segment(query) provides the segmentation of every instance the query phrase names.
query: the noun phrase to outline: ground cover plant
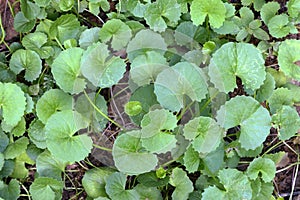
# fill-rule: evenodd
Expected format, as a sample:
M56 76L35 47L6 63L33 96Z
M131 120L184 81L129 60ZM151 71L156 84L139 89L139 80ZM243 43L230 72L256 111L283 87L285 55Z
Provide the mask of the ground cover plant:
M218 199L238 200L243 199L295 199L300 196L299 164L300 124L299 112L300 100L300 42L299 38L300 0L279 1L251 0L232 1L210 0L126 0L118 1L96 0L33 0L5 1L1 0L0 41L1 46L0 61L0 199L29 199L38 200L71 199L122 200L145 199L203 200ZM18 33L8 39L13 29Z

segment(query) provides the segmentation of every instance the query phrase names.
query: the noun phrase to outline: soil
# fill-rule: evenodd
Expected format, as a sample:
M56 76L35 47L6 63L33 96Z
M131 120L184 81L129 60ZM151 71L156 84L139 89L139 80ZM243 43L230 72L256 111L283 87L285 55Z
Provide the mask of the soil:
M286 199L290 198L293 186L294 184L293 200L300 200L300 169L298 169L298 173L296 175L297 168L299 166L295 165L285 170L281 170L294 163L299 162L300 158L298 158L295 150L299 155L300 149L300 137L296 137L291 139L280 145L271 152L273 153L285 150L286 154L285 158L282 164L276 168L283 171L276 174L274 181L274 194L280 195ZM63 192L63 200L72 199L86 199L86 194L83 189L81 181L86 170L93 167L85 162L80 162L66 167L66 172L63 178L65 181L65 188ZM0 12L5 33L5 41L8 45L18 40L19 34L13 29L13 16L9 8L6 3L8 1L12 4L16 1L14 0L0 0ZM114 117L117 122L123 125L130 126L128 119L124 116L117 114L123 111L122 106L119 108L114 105L122 105L123 100L128 98L127 93L124 96L120 95L120 99L115 98L115 101L121 101L109 105L109 114ZM107 165L112 166L113 162L111 156L103 151L101 151L94 149L93 155L88 158L91 163L95 166L100 166ZM105 137L105 140L101 139L96 135L92 136L93 140L101 141L110 141L106 144L101 144L102 146L111 147L112 143L111 137L112 137L120 131L111 124L108 124L107 128L101 137ZM234 92L230 94L230 98L238 95L245 95L241 81L238 78L237 83L238 87ZM280 142L276 139L277 134L275 130L272 130L266 142L270 145ZM275 65L277 62L276 57L269 56L266 60L266 65L272 65L275 69L279 67ZM103 24L86 12L83 16L90 18L91 23L96 23L99 27ZM24 184L28 189L33 180L33 175L34 171L30 170L30 175L26 184ZM299 34L290 35L286 38L293 39L300 39L300 32ZM4 44L0 44L0 51L6 51L6 48ZM14 7L15 14L19 9L19 4L17 3ZM276 0L282 5L285 5L286 0ZM114 92L120 91L122 88L116 87ZM99 157L108 159L104 162L99 159ZM111 95L111 91L107 91L107 98ZM283 6L281 8L281 12L287 9ZM106 15L102 13L101 17L105 19ZM300 116L300 107L297 107L298 112ZM235 0L231 2L241 2ZM113 3L110 7L114 8ZM30 169L32 166L28 166Z

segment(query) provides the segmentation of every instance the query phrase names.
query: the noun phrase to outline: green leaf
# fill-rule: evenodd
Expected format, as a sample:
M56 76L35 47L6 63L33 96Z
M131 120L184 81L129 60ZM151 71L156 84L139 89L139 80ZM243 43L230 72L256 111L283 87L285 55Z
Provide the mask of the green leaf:
M294 136L300 129L300 119L298 114L296 110L293 108L289 106L282 106L282 107L277 113L272 116L272 122L274 123L278 130L279 138L281 140L287 140Z
M25 17L23 12L19 12L15 15L14 20L14 25L13 23L14 28L17 32L24 33L29 32L34 28L36 21L35 19L31 20L30 20Z
M134 190L126 190L125 187L127 178L126 175L120 172L115 172L106 179L106 183L105 188L107 193L112 200L122 199L123 200L139 200L139 194Z
M282 15L277 15L273 17L270 19L268 24L269 32L272 36L276 38L280 38L284 37L288 35L290 31L290 27L288 25L289 22L288 15L284 14L280 14Z
M125 104L125 113L130 116L134 116L140 114L142 111L142 106L140 102L138 101L129 101L129 102Z
M56 57L51 67L51 71L57 83L61 89L72 94L76 94L81 92L85 89L86 84L84 79L80 77L81 73L80 72L80 63L83 50L80 48L74 47L76 48L70 48L61 52L57 58Z
M258 89L262 85L266 75L264 64L264 60L260 51L256 47L251 44L243 43L234 43L230 42L225 44L214 53L211 60L209 67L209 72L210 80L215 86L218 89L222 92L229 93L227 92L233 91L236 86L236 77L240 78L245 86L253 90Z
M220 0L213 0L209 1L203 0L194 0L191 5L191 12L190 12L193 23L198 26L202 24L205 20L206 16L208 16L210 25L214 28L218 28L221 27L225 20L226 14L226 9L222 1Z
M140 174L137 178L137 179L139 182L140 183L147 187L157 187L166 186L168 184L169 180L169 176L167 176L164 178L158 178L156 174L157 173L153 171L148 173Z
M20 49L13 53L10 62L10 68L15 74L19 74L22 70L26 70L25 75L26 76L24 76L26 80L31 82L38 78L41 72L42 68L42 62L39 56L36 52L30 50L26 50Z
M166 30L167 26L167 22L171 23L176 25L179 19L181 14L180 7L176 0L158 0L148 6L147 7L144 14L144 19L145 17L146 22L150 27L152 29L155 31L159 32L163 32Z
M0 172L0 177L2 180L2 178L10 176L13 172L15 164L14 160L12 160L8 159L10 160L5 160L4 166L2 168Z
M254 37L255 37L260 40L268 40L270 39L268 34L267 32L260 28L253 30L253 33Z
M49 151L47 150L46 150L38 156L36 160L36 166L39 177L47 177L52 178L57 180L61 180L61 175L65 170L65 168L67 164L67 162L61 160L53 157Z
M74 5L74 0L60 0L59 3L59 7L61 10L66 12L67 11L71 10Z
M20 138L14 142L9 144L4 152L5 159L13 159L22 154L27 148L27 144L28 146L29 142L28 138L24 137L22 137Z
M5 200L17 200L20 194L20 188L19 183L16 179L12 179L7 186L3 181L0 181L0 197L4 199Z
M256 92L256 97L254 98L260 102L263 102L269 98L272 94L275 88L275 81L273 77L270 73L267 73L266 76L266 78L263 84Z
M239 11L241 18L241 22L243 26L248 27L250 24L254 19L254 14L251 9L250 9L247 7L242 7Z
M38 101L36 105L36 109L37 115L40 121L46 124L48 119L54 114L59 111L68 110L72 109L73 103L73 101L72 96L66 93L59 89L50 89L44 93Z
M191 120L185 125L184 130L183 128L185 138L192 141L192 145L195 150L200 153L205 154L214 151L220 144L221 140L223 136L223 129L217 124L215 120L209 117L204 117L200 116L202 117L197 117Z
M45 125L39 120L34 120L30 125L30 126L28 130L29 137L32 142L39 148L41 149L45 149L47 147L46 142L45 129Z
M265 0L241 0L243 6L250 6L253 2L254 9L257 11L259 11L265 3Z
M198 170L200 163L200 157L198 152L193 149L192 144L186 151L183 158L184 164L184 165L186 169L189 173L193 173L197 171L199 171Z
M133 188L135 189L133 190L137 191L140 197L140 199L149 200L163 200L160 190L159 190L155 187L147 187L141 184L139 184Z
M161 54L157 52L153 51L146 51L145 54L137 56L131 63L131 67L130 74L132 80L139 86L148 85L146 84L152 83L155 81L158 74L165 69L169 67L165 57Z
M238 96L233 98L225 103L219 110L216 117L219 124L226 129L228 129L239 125L241 133L240 132L239 140L241 147L247 150L256 148L262 144L266 138L269 133L271 126L271 118L268 111L260 105L261 104L251 97L243 96Z
M4 151L8 145L9 144L9 140L7 135L2 131L0 129L0 142L1 140L0 147L0 151L1 153L4 152Z
M63 44L66 40L71 39L77 39L81 33L82 32L82 28L80 27L80 23L78 20L77 16L76 16L72 14L65 14L67 15L63 15L56 19L50 26L49 30L49 34L52 39L58 39L61 44Z
M274 17L280 8L280 6L278 2L276 2L272 1L274 2L269 2L263 5L263 6L260 12L261 17L264 23L267 24L269 23L270 19Z
M45 199L48 200L48 199L55 200L61 199L62 196L63 184L62 182L51 178L45 177L38 177L40 178L36 178L30 187L30 194L32 195L32 199L35 200Z
M272 96L268 99L269 107L270 107L270 111L273 115L275 113L283 107L284 105L291 106L293 105L293 97L290 90L286 88L278 88L273 92Z
M147 172L153 170L157 164L158 160L156 156L144 150L142 146L140 141L141 133L139 130L132 130L134 131L127 132L117 137L114 144L112 153L115 165L119 171L130 174L139 174ZM132 163L136 163L133 166Z
M98 42L89 47L83 54L81 62L81 69L82 73L94 86L103 88L110 87L118 82L123 76L126 70L126 65L121 58L109 55L108 46L102 43Z
M48 58L54 54L54 49L50 46L45 45L48 39L46 34L41 32L33 32L35 33L30 33L25 36L24 37L22 40L22 44L26 49L34 51L43 59L44 59Z
M18 179L25 179L28 175L28 170L25 166L25 162L21 161L18 160L18 157L15 161L14 169L12 175L11 173L10 177Z
M93 142L89 136L85 135L78 135L74 136L75 132L76 132L87 127L88 125L84 119L78 112L69 110L65 110L60 112L53 114L48 120L46 124L46 138L47 146L52 155L56 158L71 162L83 160L91 151Z
M5 162L4 160L4 156L1 152L0 154L0 169L1 171L3 167Z
M154 32L148 29L149 30L142 30L138 32L132 40L128 43L126 51L128 55L129 60L133 62L133 59L139 55L141 55L145 54L145 52L154 50L159 52L163 54L167 49L167 45L163 38L160 34Z
M299 15L300 5L300 1L298 0L291 0L287 2L288 13L289 15L290 16L294 18L298 17Z
M255 158L250 164L247 169L247 174L249 178L253 180L257 179L260 174L261 176L263 181L266 182L271 182L275 176L276 171L276 167L274 162L271 159L259 157L260 158Z
M252 200L270 199L271 199L273 190L274 189L273 184L268 182L268 183L263 182L259 179L255 179L257 180L251 182L252 192Z
M79 40L79 44L81 48L86 49L94 43L96 43L99 39L99 34L100 28L98 27L92 27L94 28L87 29L81 33Z
M194 43L195 41L194 37L195 39L197 29L197 25L196 27L192 22L188 21L185 21L179 24L176 28L174 36L176 41L179 45L186 45L188 46Z
M158 101L163 107L168 109L172 111L178 111L185 106L184 101L185 95L189 97L193 101L197 101L199 102L206 97L207 92L208 94L206 80L204 79L204 75L201 69L195 65L187 62L179 62L174 67L168 68L163 71L158 75L154 85L155 90L154 91L157 96Z
M180 168L175 168L174 170L173 168L172 174L171 174L169 183L176 188L172 194L172 199L175 200L179 200L188 199L189 193L190 193L194 190L192 181L190 180L185 171L184 171Z
M204 193L202 193L203 199L204 200L214 199L233 200L241 200L239 199L247 200L251 200L252 196L252 191L250 183L246 175L245 175L241 172L235 169L222 169L219 173L219 178L225 189L225 191L220 189L215 186L205 189Z
M300 81L300 69L299 64L296 64L296 62L300 60L300 49L299 51L300 45L300 41L298 40L284 40L279 47L278 56L278 63L280 67L280 71L281 69L287 76L291 77Z
M82 184L85 190L89 197L93 198L102 197L106 197L107 195L105 190L105 186L107 177L111 175L114 171L110 168L106 168L102 167L103 168L94 168L87 171L86 171L82 180Z
M40 13L40 9L38 5L32 2L25 0L20 0L20 7L25 17L29 20L34 20L38 15Z
M107 21L100 30L99 32L99 36L100 40L104 43L106 43L111 40L111 45L114 50L120 50L126 46L132 36L131 29L125 23L118 19L112 19L108 21Z
M49 5L51 2L52 1L46 0L34 0L34 1L37 5L41 7L45 7Z

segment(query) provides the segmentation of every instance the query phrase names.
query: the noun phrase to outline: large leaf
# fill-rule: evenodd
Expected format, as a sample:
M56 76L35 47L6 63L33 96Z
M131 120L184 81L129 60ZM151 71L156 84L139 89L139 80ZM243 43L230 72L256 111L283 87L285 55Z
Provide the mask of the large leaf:
M276 167L274 162L270 159L268 158L264 158L261 157L257 158L252 161L247 169L247 174L250 179L254 180L258 178L259 174L260 174L263 181L266 182L270 182L274 179L276 171Z
M195 0L192 2L191 9L191 16L192 20L195 25L201 25L205 20L206 16L208 16L210 24L212 27L217 28L221 27L223 23L225 20L226 13L226 9L222 1L220 0L209 0L211 1L203 0Z
M114 171L110 168L93 168L93 169L86 171L82 180L82 184L85 190L89 197L95 198L100 197L106 197L107 195L105 191L105 186L107 177L111 175Z
M61 199L62 196L63 184L62 182L51 178L45 177L38 177L40 178L36 178L30 187L30 194L32 195L32 199L35 200L45 199L48 200L57 200Z
M51 153L54 157L62 160L71 162L83 160L90 152L92 148L92 141L90 137L86 135L78 135L74 136L75 133L81 129L86 128L88 125L84 118L77 112L69 110L65 110L60 112L53 114L48 120L46 124L46 140L47 146Z
M21 118L24 114L24 113L26 106L26 99L23 92L20 87L14 84L10 83L1 83L0 81L0 108L2 108L2 115L4 119L4 120L8 125L15 126L21 119Z
M189 97L192 101L196 101L200 102L201 100L205 98L206 94L208 93L207 86L203 73L201 69L195 65L187 62L180 62L174 66L166 69L159 74L158 75L156 80L154 84L155 90L154 89L158 101L163 107L168 109L172 111L178 111L186 105L184 105L185 95Z
M51 71L55 79L57 84L59 85L61 89L72 94L76 94L82 92L84 89L86 84L84 79L80 77L80 63L83 50L80 48L74 47L76 48L70 48L66 50L61 52L57 58L54 61L51 67Z
M50 117L57 112L65 110L69 110L72 109L73 103L73 101L72 96L58 89L51 89L47 91L46 91L36 104L36 110L39 120L45 124Z
M193 190L193 184L192 182L187 175L185 171L184 171L180 168L177 168L173 169L170 179L170 184L176 188L172 194L172 199L175 200L181 200L188 199L189 193L191 193Z
M143 55L138 56L132 61L131 66L130 75L132 80L139 86L148 85L146 84L152 83L155 81L158 74L165 69L169 67L166 61L166 58L161 54L157 52L153 51L148 51Z
M176 0L159 0L149 5L146 9L144 15L146 22L154 31L161 32L165 31L167 27L167 24L165 20L166 19L170 22L174 24L176 24L179 19L181 14L180 10L180 6L177 2Z
M222 169L219 173L219 178L225 189L225 191L220 189L215 186L205 189L203 193L202 194L203 200L219 199L228 200L241 200L239 199L247 200L251 200L252 195L252 191L250 183L246 175L245 175L241 172L235 169Z
M143 54L147 51L155 50L162 53L163 54L167 49L167 45L163 38L160 34L154 32L148 29L149 30L142 30L138 32L135 36L128 44L126 51L128 55L129 60L132 61L136 57Z
M293 108L289 106L283 106L277 113L272 116L272 121L278 129L279 139L283 140L287 140L289 139L297 133L300 129L300 119L298 114L296 110Z
M259 104L254 98L245 96L238 96L228 101L221 107L216 116L218 124L219 124L226 129L228 129L239 125L241 133L240 132L239 141L241 146L247 150L256 148L262 144L266 138L269 133L271 126L271 118L268 111Z
M52 178L57 180L61 180L61 175L64 171L67 164L67 162L61 160L53 157L49 151L47 150L46 150L38 156L36 160L36 166L39 177L47 177Z
M31 82L38 78L41 72L42 68L42 62L39 56L36 52L29 50L25 50L21 49L19 50L18 50L14 53L13 54L10 61L10 68L15 74L19 74L22 70L25 70L25 76L24 76L27 81L31 81Z
M270 199L272 199L272 193L274 189L273 184L272 182L268 182L266 183L260 180L261 179L256 179L256 180L251 182L252 192L252 200Z
M3 198L5 200L17 200L20 194L20 188L19 183L16 179L12 179L7 186L4 182L0 181L0 198Z
M105 88L106 87L110 87L118 82L122 77L126 70L126 65L122 59L118 57L112 56L109 53L107 45L98 42L93 45L89 46L87 50L83 54L81 62L81 69L82 73L94 86L99 87Z
M279 47L278 56L278 63L280 67L280 68L287 76L291 77L300 81L300 66L296 62L300 60L300 41L298 40L284 40Z
M111 40L111 45L114 50L119 50L125 47L129 41L132 35L131 30L125 23L118 19L110 19L112 20L108 20L103 26L99 32L99 36L101 41L104 43L106 43Z
M139 200L139 194L134 190L126 190L125 187L126 182L127 178L126 175L120 172L115 172L107 178L105 188L107 193L112 200L116 200L120 199L125 200Z
M211 82L222 92L229 93L227 92L233 91L236 86L236 78L239 77L242 81L245 86L253 90L258 89L262 85L266 75L264 64L264 60L260 51L256 47L251 44L241 43L235 43L229 42L223 46L214 53L209 66L209 74Z
M122 172L130 174L139 174L143 173L148 172L154 169L157 164L158 160L156 156L144 150L142 147L140 139L141 135L141 131L135 130L123 134L118 136L114 144L112 153L116 167ZM132 163L136 163L133 166Z

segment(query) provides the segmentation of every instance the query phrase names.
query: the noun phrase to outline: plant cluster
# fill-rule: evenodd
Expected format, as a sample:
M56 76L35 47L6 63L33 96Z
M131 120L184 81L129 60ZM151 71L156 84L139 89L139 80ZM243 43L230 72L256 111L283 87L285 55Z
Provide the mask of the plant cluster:
M76 163L86 162L92 165L87 158L95 147L112 153L114 166L92 168L85 172L82 183L88 199L105 200L172 199L176 200L217 199L239 200L244 199L276 199L272 182L276 173L276 165L286 153L282 152L271 153L278 144L295 137L299 137L300 119L294 106L300 104L300 88L292 83L300 80L300 41L285 37L298 32L300 17L300 0L288 0L285 12L277 1L243 0L239 3L217 0L123 0L116 2L104 0L20 0L20 11L14 15L14 29L20 33L20 41L9 45L3 41L9 51L0 53L0 112L1 116L0 141L0 197L4 199L17 199L21 193L34 200L45 199L61 199L64 186L62 175L66 173L66 166ZM120 93L104 97L102 91L107 89L112 90L124 77L130 95L122 107L136 128L130 128L108 116L108 107ZM111 149L98 145L91 135L100 135L109 124L120 130ZM276 130L279 143L270 146L264 145L271 129ZM36 166L34 180L28 190L24 185L29 175L28 166ZM274 65L266 65L266 60L272 56L276 61ZM241 163L246 164L246 168L241 169ZM1 34L3 39L5 35L3 28Z

